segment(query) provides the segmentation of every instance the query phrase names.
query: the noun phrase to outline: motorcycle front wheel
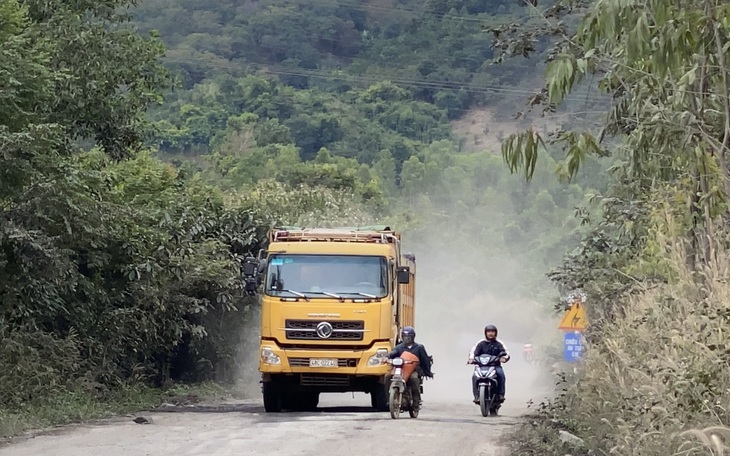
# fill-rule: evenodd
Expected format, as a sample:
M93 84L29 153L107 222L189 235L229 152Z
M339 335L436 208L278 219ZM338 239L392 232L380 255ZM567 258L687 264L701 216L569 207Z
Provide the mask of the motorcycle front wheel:
M490 402L489 404L487 385L481 384L479 387L479 402L481 414L485 417L489 416L489 410Z
M418 404L416 404L412 390L407 387L402 400L407 404L408 404L406 408L408 409L409 415L412 418L417 418L419 411Z
M402 395L400 391L397 387L392 387L389 392L389 405L390 415L392 419L396 419L399 417L401 409Z

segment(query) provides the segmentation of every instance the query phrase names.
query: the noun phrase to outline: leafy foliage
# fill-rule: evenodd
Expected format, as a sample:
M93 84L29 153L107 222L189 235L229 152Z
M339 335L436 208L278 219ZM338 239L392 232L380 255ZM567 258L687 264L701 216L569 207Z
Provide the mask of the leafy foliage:
M551 112L584 76L599 76L598 85L612 100L601 132L560 132L551 139L565 146L566 177L576 177L584 157L609 154L618 161L612 169L614 178L595 225L582 243L551 276L565 289L583 288L590 291L588 356L573 386L543 410L543 416L585 439L583 449L569 448L555 439L555 427L544 420L531 432L532 437L519 450L525 454L586 454L610 452L622 454L707 454L706 450L687 441L686 428L707 427L710 434L727 425L727 378L714 369L715 363L726 363L727 352L715 337L730 328L725 300L727 233L725 226L728 196L726 155L730 130L727 122L730 33L727 3L709 1L683 2L657 1L632 3L610 0L598 0L589 8L575 34L566 37L551 54L546 87L540 98ZM530 131L514 135L503 144L503 156L513 170L525 169L528 180L534 172L530 167L547 141ZM552 11L547 21L558 21L561 11Z
M31 36L39 36L49 44L47 51L47 67L57 74L54 84L55 102L43 107L49 115L48 120L64 126L73 138L92 138L112 156L118 158L126 156L131 148L139 146L145 138L142 118L147 107L162 100L158 90L169 78L158 60L162 53L161 44L158 39L141 37L132 29L123 25L128 18L117 13L115 9L129 5L129 0L86 1L76 2L24 0L28 19L32 24Z
M728 116L728 68L725 63L730 55L727 43L730 36L726 22L728 5L713 2L653 3L650 14L618 1L598 1L572 39L566 40L547 68L547 101L552 105L559 104L582 77L588 74L601 74L598 87L612 96L614 104L608 112L606 124L599 136L618 136L622 141L612 152L623 159L628 170L644 187L651 186L657 179L667 181L690 179L699 197L691 204L687 215L706 228L718 214L725 214L730 180L725 156L730 144L730 127L726 120ZM565 144L568 175L574 176L586 154L604 154L597 138L589 133L571 133L559 134L554 141ZM542 139L532 132L512 136L503 146L503 155L513 169L524 166L528 177ZM695 233L696 240L692 254L700 261L709 261L701 240L704 235L699 228Z
M408 158L419 145L450 136L450 128L444 112L428 104L412 100L409 94L390 84L382 83L373 86L363 93L352 92L342 95L351 99L346 101L316 89L300 90L258 77L249 76L242 79L226 79L202 83L170 103L165 114L159 113L157 140L163 152L182 152L188 150L206 151L210 146L214 151L222 142L221 132L226 129L240 130L246 125L260 124L255 140L258 146L293 142L299 149L301 160L313 160L321 148L326 148L337 156L356 159L360 162L371 163L376 159L378 151L389 150L401 162Z
M334 89L385 80L398 80L413 93L417 100L436 104L440 108L449 109L450 117L458 117L461 110L489 98L486 89L518 82L520 65L507 65L508 69L488 65L493 56L490 37L481 30L485 24L495 24L526 15L526 9L518 2L511 3L498 0L479 2L437 1L426 4L412 0L393 2L363 2L267 0L260 2L223 1L211 4L188 1L151 0L142 4L135 12L135 19L143 30L158 29L171 50L166 61L179 70L188 89L214 75L227 74L238 77L254 69L274 74L298 89L319 86Z
M290 130L303 160L311 160L323 146L339 157L355 158L361 163L372 163L380 151L387 150L395 156L398 167L422 145L449 137L451 122L478 106L507 107L524 92L514 86L533 77L529 71L538 60L524 63L507 62L499 66L493 65L492 38L482 29L524 16L535 16L533 11L517 2L431 2L428 6L412 0L393 2L357 2L281 0L205 3L185 1L149 0L134 11L135 22L143 30L159 30L169 49L164 62L181 79L182 87L170 96L171 103L150 113L158 128L155 140L165 152L203 154L215 148L213 137L233 118L253 112L263 120L277 119ZM544 49L547 43L537 43L532 49Z
M268 227L278 222L331 220L333 213L354 218L352 202L345 194L267 185L235 198L135 148L146 129L142 114L147 103L157 98L165 75L155 65L156 45L116 27L117 16L107 8L127 3L76 2L72 5L3 2L0 23L5 58L0 62L4 102L0 110L0 153L3 185L0 189L0 357L2 367L0 409L17 410L62 392L83 389L98 395L129 382L164 384L170 380L231 380L238 370L236 352L250 313L250 298L243 297L240 268L242 258L258 248ZM82 151L73 139L98 136L98 147ZM79 36L91 41L70 60L71 47L81 44ZM122 94L108 88L124 83L130 87ZM99 88L101 79L112 85Z

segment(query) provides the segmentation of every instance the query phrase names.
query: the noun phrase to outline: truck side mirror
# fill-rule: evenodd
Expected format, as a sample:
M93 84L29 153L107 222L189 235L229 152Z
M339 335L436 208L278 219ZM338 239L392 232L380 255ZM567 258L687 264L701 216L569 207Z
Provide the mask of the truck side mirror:
M244 259L243 270L243 275L247 277L252 277L257 275L258 269L258 263L254 257L247 257Z
M244 285L244 291L250 296L255 295L259 284L258 276L259 262L253 257L246 257L244 261L243 267Z
M397 280L399 284L406 284L410 283L410 268L407 266L402 266L397 268Z
M268 263L267 264L267 259L263 259L259 261L257 269L257 285L261 285L263 283L263 279Z
M258 274L260 274L265 271L266 268L268 264L267 259L261 259L260 261L259 259L257 266L257 270Z

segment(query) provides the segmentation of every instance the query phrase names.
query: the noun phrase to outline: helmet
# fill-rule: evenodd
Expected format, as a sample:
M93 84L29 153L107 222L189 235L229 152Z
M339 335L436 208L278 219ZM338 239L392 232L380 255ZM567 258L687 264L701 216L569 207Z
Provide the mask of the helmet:
M406 343L413 343L415 339L416 334L415 329L411 326L407 326L402 329L401 334L401 339Z
M486 337L486 335L487 331L494 331L495 333L495 338L498 334L498 331L496 326L491 324L489 324L485 326L484 331Z

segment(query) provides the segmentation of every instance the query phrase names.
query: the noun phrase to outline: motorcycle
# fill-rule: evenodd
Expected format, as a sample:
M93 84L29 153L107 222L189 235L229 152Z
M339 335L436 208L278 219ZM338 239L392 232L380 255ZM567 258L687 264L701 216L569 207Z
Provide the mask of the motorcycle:
M528 364L533 364L534 359L533 354L533 348L531 344L525 344L523 347L522 356L523 354L523 360Z
M413 396L408 385L408 381L411 375L416 375L415 370L419 362L418 357L410 352L403 352L401 356L388 361L392 366L390 384L388 394L390 415L392 419L397 419L401 412L408 411L411 418L417 418L419 411L419 404L415 404L413 400Z
M496 400L498 387L496 367L500 365L500 359L504 354L497 356L482 354L474 359L471 363L476 365L473 374L477 380L477 384L480 410L483 416L496 416L501 406L501 402Z

